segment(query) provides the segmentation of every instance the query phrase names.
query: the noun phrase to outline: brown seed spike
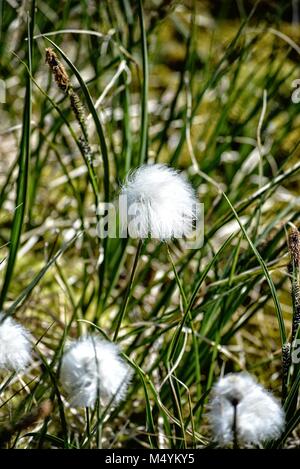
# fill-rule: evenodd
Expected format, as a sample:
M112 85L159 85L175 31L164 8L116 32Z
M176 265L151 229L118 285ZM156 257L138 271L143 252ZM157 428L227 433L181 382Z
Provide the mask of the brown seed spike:
M86 137L87 131L86 126L84 109L82 104L77 94L70 88L69 92L69 96L72 109L78 122L82 129L83 133Z
M291 344L287 342L288 343L283 344L282 349L282 361L283 375L286 376L288 375L289 368L291 363Z
M300 268L300 234L297 228L295 227L296 228L292 228L289 234L289 249L292 263L293 263L296 268Z
M292 338L292 343L297 336L299 331L300 319L300 287L299 283L300 275L300 234L297 228L294 225L289 232L288 240L288 244L290 256L290 262L288 267L288 271L290 276L291 286L291 291L293 306Z
M46 48L46 62L49 66L54 76L56 82L59 88L66 93L67 92L70 85L70 81L67 73L63 65L59 60L56 54L53 50L52 48Z

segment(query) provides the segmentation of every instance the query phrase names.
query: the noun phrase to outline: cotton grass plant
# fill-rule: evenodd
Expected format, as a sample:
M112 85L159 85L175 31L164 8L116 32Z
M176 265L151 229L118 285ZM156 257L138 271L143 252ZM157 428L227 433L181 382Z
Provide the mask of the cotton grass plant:
M11 2L4 2L0 47L0 76L6 86L6 103L0 103L0 299L0 365L0 445L5 448L129 448L200 449L217 446L299 447L299 319L298 309L299 273L297 241L299 237L299 106L296 80L300 78L298 32L293 11L295 1L249 7L247 2L222 2L219 10L213 2L116 1L65 2L31 1L14 8ZM122 194L138 204L142 217L128 237L100 237L97 228L105 216L98 210L101 204L112 203ZM188 228L196 222L193 203L204 203L204 233L202 246L185 244L181 222ZM238 374L246 370L258 379ZM224 415L217 411L221 401Z
M5 370L16 371L16 372L25 370L32 360L32 338L30 333L20 324L10 317L5 317L2 312L0 315L0 369Z
M63 355L60 372L60 376L63 387L68 393L71 405L75 407L91 407L95 405L97 398L103 406L117 404L125 398L128 385L131 379L132 371L120 357L120 353L117 346L94 336L86 336L71 345L67 351Z
M127 308L131 287L134 280L143 241L148 238L157 240L159 242L167 242L176 239L181 239L191 235L197 218L197 201L192 186L180 175L174 169L161 164L150 164L139 167L128 175L119 195L120 221L122 231L126 230L128 236L139 241L128 286L113 339L117 339L119 329Z
M169 241L173 239L178 239L189 235L192 231L196 216L196 211L195 207L197 203L193 188L187 181L172 168L159 164L149 165L143 165L128 175L121 191L121 196L124 202L121 206L120 216L123 226L127 220L128 232L131 238L135 238L144 239L148 237L162 241Z
M247 445L252 446L262 445L267 441L278 439L284 431L285 419L284 412L279 403L274 399L272 395L262 388L251 375L244 373L237 373L235 374L228 374L224 378L220 378L214 386L212 392L213 396L210 403L209 418L212 427L213 435L217 443L222 447L233 445L235 449Z

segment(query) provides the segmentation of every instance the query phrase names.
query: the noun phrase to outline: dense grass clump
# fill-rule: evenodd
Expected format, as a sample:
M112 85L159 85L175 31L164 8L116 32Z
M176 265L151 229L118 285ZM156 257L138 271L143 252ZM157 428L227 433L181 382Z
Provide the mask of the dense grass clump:
M298 344L300 316L300 203L299 191L300 149L300 43L297 2L207 1L122 0L80 1L29 0L22 2L5 2L2 7L0 53L0 337L4 337L0 350L7 358L11 346L16 353L16 330L30 341L32 353L17 359L28 367L11 366L1 368L0 399L0 445L5 448L204 448L217 446L208 417L212 389L224 374L245 371L255 376L266 399L278 412L277 427L258 436L243 428L252 446L280 448L299 446L300 409L298 403L300 379ZM103 237L108 213L102 203L106 202L113 212L120 193L126 193L126 180L135 201L142 201L144 236L120 237L117 219L116 237ZM195 222L197 217L185 207L195 198L202 204L203 243L192 246L175 234L177 214ZM226 426L228 437L217 435L229 447L244 446L239 434L239 404L241 396L222 393L232 406L226 415L234 421ZM63 357L88 334L89 340L74 377L68 367L68 384L64 386ZM138 166L157 164L146 184L134 185ZM119 366L126 380L120 383L115 366ZM8 337L4 330L7 324L14 328ZM181 188L186 200L179 209ZM171 175L177 182L171 189ZM147 230L150 214L152 231ZM159 178L162 170L169 178ZM72 405L80 401L86 408ZM107 399L101 399L101 387Z

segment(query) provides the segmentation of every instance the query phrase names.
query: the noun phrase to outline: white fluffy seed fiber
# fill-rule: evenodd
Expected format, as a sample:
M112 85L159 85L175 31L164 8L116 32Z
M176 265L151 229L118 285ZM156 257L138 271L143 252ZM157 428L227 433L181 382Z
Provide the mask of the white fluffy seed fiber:
M73 343L70 347L64 354L62 360L60 375L61 382L67 394L71 405L75 407L92 407L95 403L99 392L101 404L105 406L111 403L116 404L125 398L129 382L132 376L132 370L120 356L119 348L114 344L95 336L90 335L82 338Z
M189 236L193 230L193 225L196 218L196 199L194 191L191 185L186 181L182 175L172 168L161 164L153 164L151 165L144 165L128 175L121 192L122 199L120 212L122 225L126 224L128 231L130 237L143 239L149 237L165 241L174 238L181 238L185 236ZM126 205L122 205L125 199Z
M234 411L233 402L237 402L237 434L239 445L259 445L267 441L275 439L279 437L283 431L285 422L285 416L283 410L275 398L259 384L256 381L252 376L247 373L233 373L219 379L215 385L212 392L213 396L210 403L208 416L215 440L221 447L228 446L233 440L233 430L232 432Z
M31 335L23 326L10 317L6 317L0 312L0 369L14 371L18 372L24 370L30 363L32 359L31 353L32 349L31 344Z

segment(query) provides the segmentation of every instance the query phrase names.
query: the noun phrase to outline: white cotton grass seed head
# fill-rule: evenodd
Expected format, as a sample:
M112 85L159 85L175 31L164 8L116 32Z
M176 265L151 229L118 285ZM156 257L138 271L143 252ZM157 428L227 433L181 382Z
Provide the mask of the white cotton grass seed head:
M31 335L22 325L9 316L4 316L4 314L0 312L0 369L3 370L21 372L29 365L32 360L32 356Z
M93 407L99 394L101 404L104 406L117 404L125 398L128 386L132 376L132 370L120 355L119 349L117 345L98 337L92 335L88 335L74 342L64 354L62 360L60 374L61 382L68 396L70 403L73 407Z
M193 188L185 178L177 171L172 168L162 164L149 164L140 167L128 175L122 188L119 200L121 222L123 229L126 228L130 237L142 239L149 237L165 241L191 235L193 231L194 224L197 218L197 202Z
M215 441L222 447L229 446L233 441L234 437L233 433L234 407L236 404L236 434L239 445L260 445L268 441L278 438L283 431L285 423L285 415L283 410L275 398L259 384L256 381L252 376L245 372L228 374L224 377L219 379L213 388L211 401L209 407L208 417L212 430Z

